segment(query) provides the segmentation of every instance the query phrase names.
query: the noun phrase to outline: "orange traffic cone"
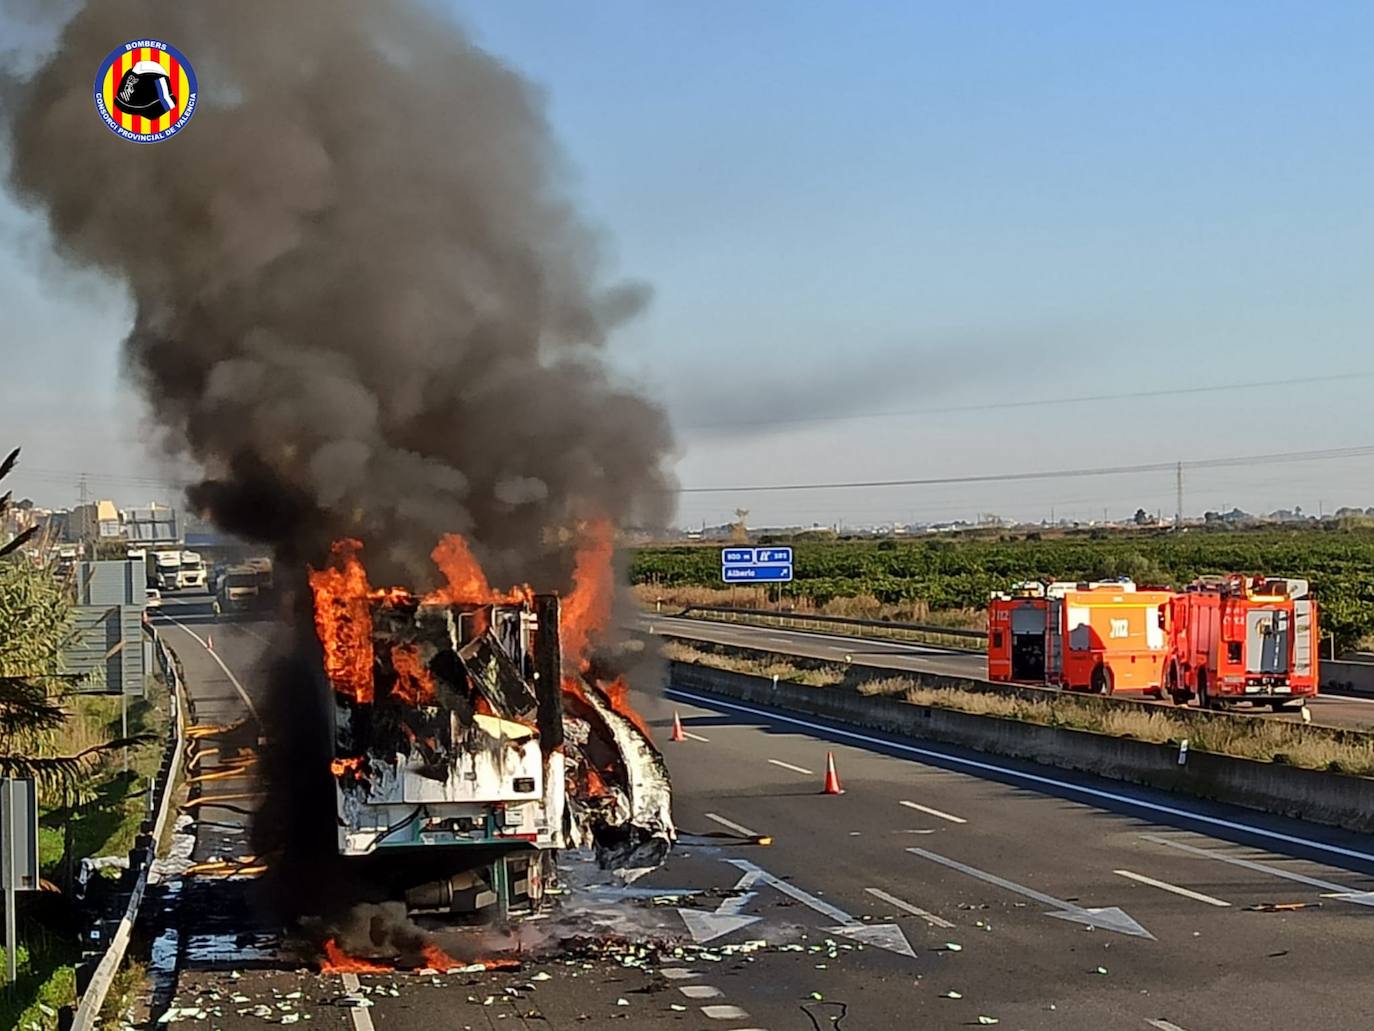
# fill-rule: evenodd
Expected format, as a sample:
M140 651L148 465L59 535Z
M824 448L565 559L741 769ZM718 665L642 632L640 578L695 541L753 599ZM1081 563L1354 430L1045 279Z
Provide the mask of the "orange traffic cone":
M829 795L838 795L844 793L839 780L836 770L833 752L827 752L827 765L823 793Z
M673 726L669 740L675 742L684 742L686 738L678 713L675 710L673 721Z

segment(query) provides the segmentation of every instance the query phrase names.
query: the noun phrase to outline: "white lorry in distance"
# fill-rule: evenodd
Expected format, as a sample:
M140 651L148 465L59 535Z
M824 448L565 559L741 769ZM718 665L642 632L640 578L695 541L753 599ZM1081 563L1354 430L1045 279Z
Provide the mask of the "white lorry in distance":
M206 586L206 569L202 558L198 552L183 550L180 554L177 586L181 589L193 589L204 590Z

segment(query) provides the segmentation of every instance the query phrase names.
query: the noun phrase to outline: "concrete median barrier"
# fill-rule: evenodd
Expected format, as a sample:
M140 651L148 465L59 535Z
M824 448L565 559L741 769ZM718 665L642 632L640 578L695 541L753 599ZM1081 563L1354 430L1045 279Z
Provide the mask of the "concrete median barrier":
M1191 750L1181 766L1177 744L1160 743L911 703L891 697L866 695L844 687L818 688L677 661L670 663L669 681L673 686L782 711L820 717L896 736L956 745L987 753L1026 760L1360 832L1374 832L1374 779Z

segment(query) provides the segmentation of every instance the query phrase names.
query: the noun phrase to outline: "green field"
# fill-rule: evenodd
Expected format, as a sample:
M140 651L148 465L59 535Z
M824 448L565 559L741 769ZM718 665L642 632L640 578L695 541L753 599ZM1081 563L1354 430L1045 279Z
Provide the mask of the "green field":
M796 581L779 589L782 598L823 606L843 598L869 597L889 606L913 606L932 612L983 609L990 593L1023 579L1087 579L1128 576L1141 585L1180 586L1203 574L1244 572L1306 577L1320 602L1323 632L1334 633L1338 647L1347 648L1374 637L1374 528L1333 526L1323 529L1270 529L1221 532L1098 532L1053 537L993 535L902 540L836 540L793 543ZM646 589L720 588L719 546L689 545L638 549L630 566L632 582Z

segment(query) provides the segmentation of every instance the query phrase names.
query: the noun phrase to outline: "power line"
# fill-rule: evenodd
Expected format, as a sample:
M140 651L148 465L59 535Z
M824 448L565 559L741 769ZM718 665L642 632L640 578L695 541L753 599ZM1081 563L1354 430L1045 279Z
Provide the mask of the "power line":
M992 402L964 405L776 419L739 420L705 423L683 423L680 428L690 430L815 424L873 419L985 412L989 411L1184 396L1325 383L1374 378L1374 371L1356 371L1348 373L1193 387L1169 388L1129 392L1000 402Z
M947 477L933 477L864 481L729 486L717 487L680 487L669 491L674 494L753 493L807 490L842 490L846 489L993 483L1076 478L1172 471L1179 469L1208 469L1362 457L1374 455L1374 445L1345 448L1273 453L1239 457L1206 459L1180 462L1163 462L1042 471Z

